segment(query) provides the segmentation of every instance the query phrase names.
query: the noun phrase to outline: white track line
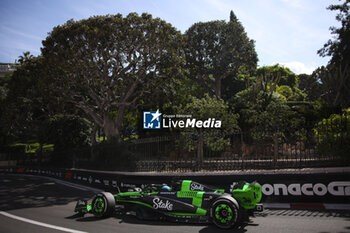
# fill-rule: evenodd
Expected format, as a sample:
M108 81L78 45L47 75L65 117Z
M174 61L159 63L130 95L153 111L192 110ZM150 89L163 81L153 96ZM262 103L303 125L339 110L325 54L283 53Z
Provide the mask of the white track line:
M0 211L0 214L7 217L21 221L36 225L61 231L75 233L86 233L86 232L75 230L58 226L53 225L40 222L29 219L28 219L14 215L8 213L3 211Z

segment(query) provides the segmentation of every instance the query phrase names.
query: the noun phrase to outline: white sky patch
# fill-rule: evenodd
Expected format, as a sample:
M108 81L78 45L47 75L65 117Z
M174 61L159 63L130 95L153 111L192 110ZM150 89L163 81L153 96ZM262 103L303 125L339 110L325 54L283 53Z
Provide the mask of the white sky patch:
M296 74L312 74L312 72L317 68L314 66L305 65L304 63L296 61L291 61L293 62L286 62L284 63L280 62L277 63L279 64L283 66L288 68ZM278 64L275 62L272 65Z
M231 6L227 4L223 1L219 0L206 0L206 2L210 4L214 7L221 12L222 12L228 15L229 17L229 14Z
M295 8L303 8L303 5L301 1L299 0L283 0L283 2L284 2L291 6Z
M37 40L41 40L42 39L41 37L34 34L30 34L22 31L11 28L1 25L0 26L0 30L2 31L6 31L11 34L15 36L23 37L27 39Z

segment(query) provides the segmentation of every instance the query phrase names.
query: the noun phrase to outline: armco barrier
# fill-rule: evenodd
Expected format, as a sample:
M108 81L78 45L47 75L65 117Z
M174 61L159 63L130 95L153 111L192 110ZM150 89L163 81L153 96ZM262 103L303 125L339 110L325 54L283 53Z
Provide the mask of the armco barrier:
M228 192L232 189L233 183L243 180L249 182L256 181L262 185L263 199L263 203L335 203L350 204L350 171L341 172L303 173L259 174L261 173L238 175L240 174L187 174L179 173L167 174L145 173L144 174L94 171L66 169L44 169L32 168L14 167L12 168L0 168L0 172L11 173L17 173L47 176L56 178L109 191L116 191L118 186L123 191L137 187L141 187L146 184L157 183L163 183L170 184L173 180L191 179L204 184L211 185L224 189Z

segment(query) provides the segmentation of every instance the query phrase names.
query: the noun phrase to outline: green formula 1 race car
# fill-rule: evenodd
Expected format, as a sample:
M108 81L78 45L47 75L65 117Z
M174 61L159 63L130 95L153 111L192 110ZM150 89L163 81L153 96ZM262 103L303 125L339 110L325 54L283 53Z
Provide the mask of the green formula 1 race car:
M153 184L144 186L143 189L137 188L130 192L119 192L115 194L104 192L97 194L89 204L87 201L78 201L74 211L82 215L91 213L99 217L107 217L112 215L117 206L125 213L134 213L138 219L152 220L161 220L163 219L178 222L214 223L218 228L228 229L237 226L243 221L247 219L247 216L255 211L263 211L263 205L258 203L262 198L261 186L257 183L240 182L234 185L231 193L225 193L223 189L217 189L189 180L175 181L170 187L164 184L160 185Z

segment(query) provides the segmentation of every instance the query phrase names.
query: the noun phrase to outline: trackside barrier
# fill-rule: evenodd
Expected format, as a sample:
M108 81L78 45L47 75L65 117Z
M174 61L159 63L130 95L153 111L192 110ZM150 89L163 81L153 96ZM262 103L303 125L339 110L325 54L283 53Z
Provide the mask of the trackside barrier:
M0 173L9 173L39 175L51 177L104 190L109 191L116 192L118 187L123 191L127 191L136 187L142 187L147 184L158 183L171 184L174 180L191 179L201 183L224 189L228 192L232 190L234 182L243 181L251 182L256 181L262 185L263 198L261 202L268 203L298 203L333 203L350 204L350 172L313 173L291 174L246 174L242 175L208 174L185 174L181 173L165 174L148 173L142 174L132 173L110 172L64 169L47 169L16 167L0 168Z

